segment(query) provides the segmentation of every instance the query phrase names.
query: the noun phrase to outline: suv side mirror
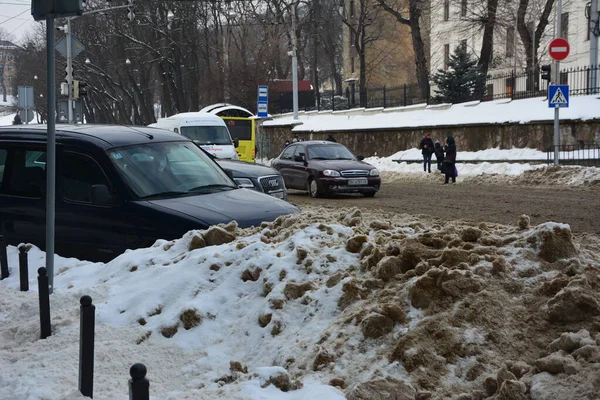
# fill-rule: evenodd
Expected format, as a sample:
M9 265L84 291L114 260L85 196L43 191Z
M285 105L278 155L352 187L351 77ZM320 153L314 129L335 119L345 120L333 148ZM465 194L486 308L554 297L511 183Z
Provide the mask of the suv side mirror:
M239 140L238 138L234 138L233 141L234 147L237 148L239 147Z
M361 161L365 159L366 158L362 155L358 155L357 158L360 162Z
M304 156L299 155L295 155L294 157L294 161L301 162L305 161Z
M103 184L97 185L91 185L91 201L93 205L108 206L113 204L113 196L111 195L107 186Z
M228 177L232 180L234 180L233 172L232 171L228 169L224 169L225 172Z

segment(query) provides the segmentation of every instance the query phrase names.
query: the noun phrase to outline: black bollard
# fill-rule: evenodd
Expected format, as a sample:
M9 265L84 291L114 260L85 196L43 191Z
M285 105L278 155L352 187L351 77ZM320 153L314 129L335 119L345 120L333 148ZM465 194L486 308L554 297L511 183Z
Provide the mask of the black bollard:
M81 297L80 302L80 337L79 370L79 390L83 396L93 398L93 383L94 361L94 345L95 323L95 307L92 303L92 298L86 295Z
M7 253L6 244L4 238L4 236L0 235L0 280L2 280L9 277L8 263L7 258Z
M131 378L129 381L129 400L149 400L149 381L145 378L147 371L145 365L140 363L135 363L130 369L130 374Z
M28 246L22 244L19 248L19 259L20 281L20 291L28 291L29 287L28 276Z
M47 273L46 268L42 267L38 269L38 288L39 294L40 316L41 335L41 339L45 339L51 335L50 303L49 298L49 286Z

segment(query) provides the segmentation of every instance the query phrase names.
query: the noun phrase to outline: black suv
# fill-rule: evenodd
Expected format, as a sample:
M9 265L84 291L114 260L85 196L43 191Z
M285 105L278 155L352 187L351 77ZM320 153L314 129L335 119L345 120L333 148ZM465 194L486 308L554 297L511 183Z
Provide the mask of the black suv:
M170 240L181 237L186 232L236 220L240 227L257 226L264 221L272 221L281 215L300 212L295 206L265 194L239 187L228 173L190 140L178 134L150 128L100 125L56 125L56 193L55 246L57 254L93 261L109 261L127 249L150 246L158 239ZM44 250L45 238L46 125L15 125L0 128L0 232L10 244L31 243Z

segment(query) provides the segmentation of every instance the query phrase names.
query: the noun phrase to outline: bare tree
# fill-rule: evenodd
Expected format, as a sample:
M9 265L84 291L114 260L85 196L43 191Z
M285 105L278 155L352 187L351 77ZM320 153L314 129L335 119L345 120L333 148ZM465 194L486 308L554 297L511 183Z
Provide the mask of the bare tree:
M367 101L366 93L367 83L367 52L370 44L377 41L382 35L383 26L380 22L380 9L375 6L378 0L357 0L354 7L349 9L341 10L342 21L347 27L350 33L350 42L356 51L359 61L359 81L360 107L366 107Z

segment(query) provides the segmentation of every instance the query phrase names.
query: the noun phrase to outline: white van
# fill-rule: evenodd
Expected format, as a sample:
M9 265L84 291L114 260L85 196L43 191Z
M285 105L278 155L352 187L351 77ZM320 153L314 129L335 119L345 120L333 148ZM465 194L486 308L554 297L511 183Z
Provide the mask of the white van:
M233 142L228 129L223 119L215 115L203 112L190 112L177 114L166 118L161 118L154 124L148 126L153 127L160 128L176 132L190 139L216 158L238 160L238 155L236 149L239 146Z

